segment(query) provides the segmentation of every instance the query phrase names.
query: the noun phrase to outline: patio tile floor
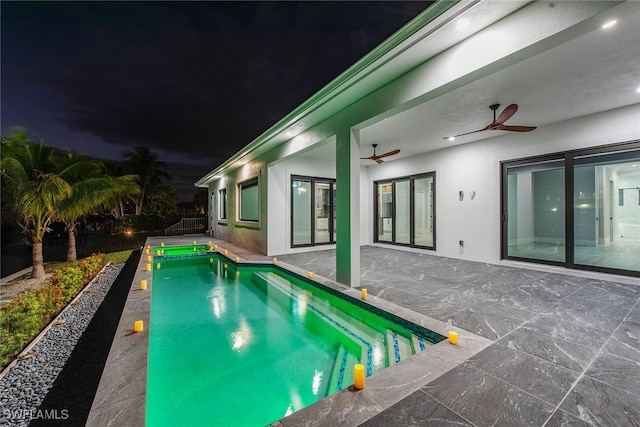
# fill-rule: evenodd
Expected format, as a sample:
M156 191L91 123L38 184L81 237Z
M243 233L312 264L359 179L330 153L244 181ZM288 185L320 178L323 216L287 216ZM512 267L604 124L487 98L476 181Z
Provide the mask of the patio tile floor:
M640 286L627 279L622 283L602 279L437 257L432 255L377 246L361 247L361 284L370 294L422 314L454 325L494 341L489 347L362 424L372 426L452 425L459 426L589 426L640 426ZM335 249L277 256L279 260L335 280Z

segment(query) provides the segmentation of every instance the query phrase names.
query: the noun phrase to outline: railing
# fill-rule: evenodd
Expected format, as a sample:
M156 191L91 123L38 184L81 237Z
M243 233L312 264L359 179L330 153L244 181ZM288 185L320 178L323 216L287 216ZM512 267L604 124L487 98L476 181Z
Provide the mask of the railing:
M200 234L204 233L205 229L205 220L204 216L199 218L183 218L178 222L165 229L165 235L173 235L196 234Z

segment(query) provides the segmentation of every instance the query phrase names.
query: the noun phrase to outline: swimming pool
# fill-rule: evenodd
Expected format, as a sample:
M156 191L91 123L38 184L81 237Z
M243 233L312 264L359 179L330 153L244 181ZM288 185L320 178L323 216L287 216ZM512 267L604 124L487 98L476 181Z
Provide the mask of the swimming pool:
M154 256L160 256L158 257L167 256L195 255L201 255L208 252L212 249L209 245L203 244L196 244L195 241L193 245L181 245L165 246L155 247L153 251Z
M239 266L216 254L177 258L157 257L152 290L146 416L146 425L266 425L353 384L353 364L362 362L370 375L413 354L445 337L375 309L367 310L362 302L344 296L338 297L338 292L281 270L275 266Z

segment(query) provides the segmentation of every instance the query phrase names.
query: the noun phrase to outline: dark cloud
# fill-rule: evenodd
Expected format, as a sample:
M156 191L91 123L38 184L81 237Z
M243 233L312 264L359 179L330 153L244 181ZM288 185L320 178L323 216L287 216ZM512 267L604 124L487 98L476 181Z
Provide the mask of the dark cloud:
M168 162L204 165L198 178L244 146L334 78L428 6L424 2L24 2L2 2L2 127L21 125L29 129L32 122L47 143L64 144L75 150L79 144L89 153L109 152L112 158L118 152L136 145L147 145ZM62 124L67 134L63 142L47 134L46 118L54 122L48 130L52 132ZM72 143L70 136L74 132L91 143Z

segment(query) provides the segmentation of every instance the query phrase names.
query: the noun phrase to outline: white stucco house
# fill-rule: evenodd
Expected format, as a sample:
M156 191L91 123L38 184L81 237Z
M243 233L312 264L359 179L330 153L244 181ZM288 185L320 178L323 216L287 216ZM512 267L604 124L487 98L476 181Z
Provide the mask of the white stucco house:
M479 0L436 3L244 148L195 183L208 189L210 197L210 227L212 235L269 256L335 247L337 281L358 287L361 245L379 244L488 263L521 265L525 263L640 277L640 1L503 1ZM377 155L396 152L375 161L373 143Z

